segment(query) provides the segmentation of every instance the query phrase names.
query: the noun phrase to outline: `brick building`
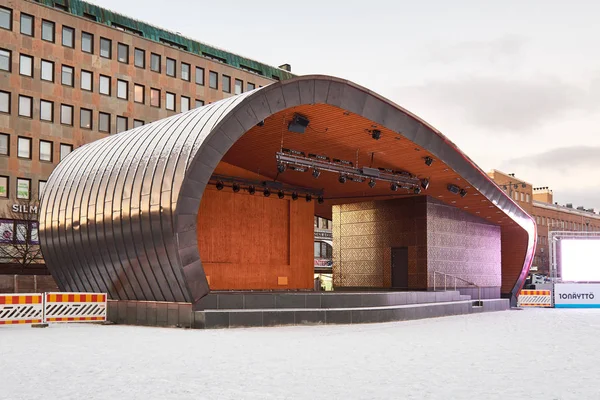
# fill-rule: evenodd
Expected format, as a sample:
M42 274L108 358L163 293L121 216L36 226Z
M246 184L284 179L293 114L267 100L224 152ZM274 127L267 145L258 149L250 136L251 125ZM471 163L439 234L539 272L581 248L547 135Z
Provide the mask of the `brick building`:
M548 187L534 187L529 183L515 177L515 174L508 174L495 170L487 174L502 188L527 212L535 218L537 226L537 245L535 257L532 266L532 272L549 275L549 246L548 239L550 231L600 231L600 215L592 209L580 206L575 208L572 204L560 205L553 200L553 191Z
M0 4L0 231L0 245L5 247L26 240L33 245L37 244L37 229L35 225L27 230L23 211L35 206L48 177L59 161L68 155L72 150L85 144L162 118L291 77L289 66L273 67L210 46L79 0L3 0ZM12 260L0 256L0 274L23 273L22 269ZM29 273L45 273L42 258L32 265Z

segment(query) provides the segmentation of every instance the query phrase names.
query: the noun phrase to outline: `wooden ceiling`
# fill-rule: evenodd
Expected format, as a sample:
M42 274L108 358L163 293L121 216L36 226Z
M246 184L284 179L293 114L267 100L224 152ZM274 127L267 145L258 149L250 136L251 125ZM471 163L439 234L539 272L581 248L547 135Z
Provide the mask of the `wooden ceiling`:
M400 189L391 192L389 183L379 180L374 188L370 188L366 183L347 182L343 184L338 182L338 174L325 171L316 180L310 172L297 172L288 170L278 176L275 155L282 147L354 162L357 167L380 167L407 171L421 178L429 178L430 187L419 195L428 195L498 225L516 225L504 213L473 188L459 175L424 149L394 132L359 116L329 105L318 104L300 106L285 110L266 119L263 126L255 126L237 141L224 157L223 161L259 174L267 179L276 179L287 184L324 190L325 204L315 204L316 215L331 219L331 205L379 199L413 196L411 191ZM304 134L289 132L287 126L295 113L305 116L311 121ZM468 194L463 198L446 190L449 182L467 190ZM370 131L377 128L382 132L379 140L372 139ZM435 159L431 166L426 166L424 159L427 155Z

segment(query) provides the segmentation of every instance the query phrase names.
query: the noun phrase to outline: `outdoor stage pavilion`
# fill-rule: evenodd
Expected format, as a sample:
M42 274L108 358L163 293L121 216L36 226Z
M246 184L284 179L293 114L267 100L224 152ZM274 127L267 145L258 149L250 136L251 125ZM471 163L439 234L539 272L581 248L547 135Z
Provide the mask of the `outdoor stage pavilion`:
M62 291L107 292L111 299L190 303L197 309L209 291L308 291L313 289L313 215L333 220L334 288L341 290L393 290L424 291L443 284L443 272L480 286L484 298L515 297L525 281L535 250L535 221L447 138L418 117L365 88L341 79L325 76L306 76L283 81L229 98L82 146L60 163L47 182L40 210L40 238L46 263Z

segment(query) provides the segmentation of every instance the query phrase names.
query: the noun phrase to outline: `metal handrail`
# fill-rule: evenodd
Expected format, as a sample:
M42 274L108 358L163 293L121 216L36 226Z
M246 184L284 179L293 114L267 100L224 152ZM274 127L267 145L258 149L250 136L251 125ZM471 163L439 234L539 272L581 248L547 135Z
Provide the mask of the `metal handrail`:
M434 278L433 285L433 290L436 291L436 274L443 275L444 277L444 291L448 291L447 278L449 277L454 278L454 291L456 291L456 287L457 280L464 282L468 285L476 287L478 291L478 305L481 305L481 287L471 282L457 276L437 271L433 271Z

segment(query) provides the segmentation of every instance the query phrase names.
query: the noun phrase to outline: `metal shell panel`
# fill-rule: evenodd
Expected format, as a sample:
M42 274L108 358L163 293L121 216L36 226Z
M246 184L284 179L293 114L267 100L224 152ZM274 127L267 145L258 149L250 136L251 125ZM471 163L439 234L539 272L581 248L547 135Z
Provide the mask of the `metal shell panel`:
M522 285L532 260L535 244L535 224L531 217L517 205L447 138L423 121L390 101L348 81L326 76L306 76L281 82L180 114L82 146L60 163L49 178L40 207L40 240L47 265L62 290L86 292L108 292L113 299L188 302L196 302L209 291L201 261L196 236L196 219L203 191L213 170L235 141L258 122L282 110L299 105L322 103L344 108L398 132L427 150L455 171L527 232L528 242L522 272L514 284L513 295Z

